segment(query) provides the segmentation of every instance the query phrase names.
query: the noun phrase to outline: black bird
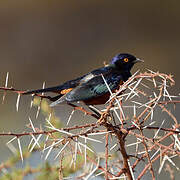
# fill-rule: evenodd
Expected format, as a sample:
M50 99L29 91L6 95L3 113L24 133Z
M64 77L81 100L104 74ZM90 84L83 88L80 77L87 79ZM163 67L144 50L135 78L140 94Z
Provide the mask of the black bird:
M87 74L84 75L73 80L68 81L60 85L43 89L34 90L30 91L27 91L23 94L36 94L44 92L52 92L60 94L50 99L55 102L51 103L51 106L54 106L60 103L65 102L70 103L79 101L83 101L86 105L94 105L103 104L109 99L110 95L110 93L105 82L106 81L111 91L116 91L114 90L118 89L119 85L128 80L128 79L131 75L130 71L134 64L143 61L130 54L126 53L121 53L112 58L109 65L92 71Z

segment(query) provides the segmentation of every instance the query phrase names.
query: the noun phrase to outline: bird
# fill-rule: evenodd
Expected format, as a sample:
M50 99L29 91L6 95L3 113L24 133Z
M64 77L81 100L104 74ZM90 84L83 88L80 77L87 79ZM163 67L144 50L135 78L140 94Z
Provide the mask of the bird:
M79 102L83 102L87 105L97 105L104 104L109 100L110 96L110 90L113 92L118 89L120 85L121 85L131 77L131 72L130 72L134 64L138 62L142 62L144 61L140 59L135 57L135 56L128 53L119 53L111 59L109 64L103 67L94 70L86 74L72 80L70 80L57 86L49 87L47 88L28 91L26 91L22 94L37 94L41 93L50 92L57 93L58 95L49 99L53 101L50 105L51 107L55 106L64 102L68 104L68 103Z

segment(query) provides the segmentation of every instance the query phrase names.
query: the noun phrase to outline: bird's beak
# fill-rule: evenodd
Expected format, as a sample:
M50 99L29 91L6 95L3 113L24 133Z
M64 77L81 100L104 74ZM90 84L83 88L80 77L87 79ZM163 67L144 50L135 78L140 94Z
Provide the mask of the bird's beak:
M144 60L137 58L132 62L136 63L140 62L144 62Z

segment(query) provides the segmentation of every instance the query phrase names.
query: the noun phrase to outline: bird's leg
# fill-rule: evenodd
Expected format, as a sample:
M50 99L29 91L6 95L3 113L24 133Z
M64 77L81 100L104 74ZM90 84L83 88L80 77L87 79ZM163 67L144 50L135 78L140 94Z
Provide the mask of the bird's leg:
M92 111L100 118L102 113L101 111L94 106L92 105L88 105L88 108Z
M78 106L72 103L68 102L67 104L74 108L75 110L79 110L85 113L86 114L91 116L97 119L99 119L99 116L98 115L88 111L84 108L80 106Z

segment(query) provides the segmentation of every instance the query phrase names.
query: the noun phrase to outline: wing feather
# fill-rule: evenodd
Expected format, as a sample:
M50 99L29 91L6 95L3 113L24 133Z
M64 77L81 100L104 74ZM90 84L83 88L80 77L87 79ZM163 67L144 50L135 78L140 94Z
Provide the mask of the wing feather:
M71 102L76 101L81 101L86 100L100 96L104 95L105 94L109 91L101 75L98 75L94 77L93 78L86 82L82 83L71 91L65 95L66 102L67 101ZM105 74L104 77L111 90L117 89L119 84L122 79L123 81L123 79L122 75L113 73L115 74Z

